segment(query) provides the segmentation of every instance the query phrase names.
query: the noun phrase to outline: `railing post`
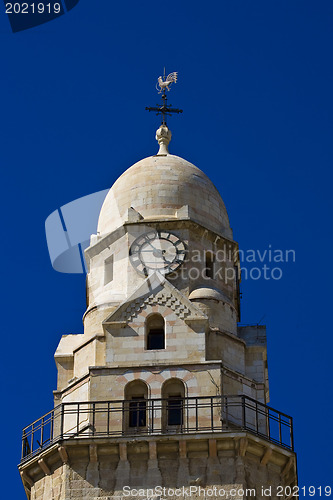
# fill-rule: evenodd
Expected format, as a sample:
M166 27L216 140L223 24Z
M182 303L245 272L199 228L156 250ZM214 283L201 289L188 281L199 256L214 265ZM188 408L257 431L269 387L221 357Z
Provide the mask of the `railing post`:
M25 430L23 430L22 437L22 448L21 459L22 459L28 454L27 451L27 436Z
M246 396L242 395L242 426L245 430L246 426L246 416L245 401L245 397Z
M294 451L294 444L293 427L293 419L291 416L289 421L290 423L290 440L291 450Z
M42 417L41 422L41 428L40 443L41 448L43 445L44 429L44 417Z
M256 431L257 435L259 433L258 420L258 404L257 400L255 406L256 410L255 408L256 414L255 416L256 420Z
M186 426L185 431L188 432L189 432L190 424L189 417L190 419L190 411L191 405L189 404L189 400L186 398L183 399L184 406L186 413Z
M21 461L24 457L25 455L24 451L25 453L25 439L24 434L25 436L25 431L23 431L22 435L22 439L21 454Z
M76 434L79 435L79 421L80 407L80 403L78 403L77 406L77 425Z
M153 434L154 430L154 400L151 400L151 431Z
M177 408L177 405L180 413L180 432L183 433L184 421L183 404L183 399L182 401L181 397L179 401L175 400L174 403L174 407Z
M50 432L50 442L53 442L54 426L54 410L52 410L51 415Z
M196 431L198 431L198 398L196 398L195 400L195 404L196 420Z
M140 399L136 404L136 430L138 433L140 422Z
M31 452L35 451L34 450L34 422L31 427L31 441L30 445L31 447Z
M110 429L110 403L108 400L107 409L107 436L109 435Z
M125 401L122 401L121 404L121 409L122 427L122 434L125 434L126 430L127 417L126 410L126 405ZM118 408L117 404L116 407ZM117 416L117 413L116 414Z
M223 396L223 397L225 401L225 413L226 427L228 430L228 417L229 419L228 410L228 398L227 396Z
M211 396L210 398L210 402L211 412L210 410L211 418L211 431L215 430L214 429L214 420L213 403L213 396Z
M95 432L95 403L93 403L92 406L93 415L92 418L93 416L92 421L92 433L94 436Z
M61 406L61 413L60 430L60 439L63 439L64 427L64 403L62 403Z

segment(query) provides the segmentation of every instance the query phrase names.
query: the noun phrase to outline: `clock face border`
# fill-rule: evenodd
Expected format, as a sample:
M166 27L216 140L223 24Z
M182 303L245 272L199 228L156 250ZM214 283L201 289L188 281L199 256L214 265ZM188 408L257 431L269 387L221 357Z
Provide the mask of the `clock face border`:
M147 276L151 273L155 272L159 272L164 275L170 274L178 269L185 260L187 252L186 244L176 235L167 230L158 230L153 229L137 237L131 245L129 251L129 255L130 261L134 269L140 274ZM167 260L171 258L172 256L172 260Z

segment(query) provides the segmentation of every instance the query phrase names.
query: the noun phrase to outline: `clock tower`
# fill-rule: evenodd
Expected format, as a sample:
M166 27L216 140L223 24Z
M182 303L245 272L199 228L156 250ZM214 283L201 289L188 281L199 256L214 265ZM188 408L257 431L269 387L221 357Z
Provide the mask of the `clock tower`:
M87 308L83 318L84 334L62 336L55 355L58 377L54 410L24 429L22 460L19 468L28 498L66 500L74 498L105 500L114 497L199 498L207 496L215 498L278 498L279 487L286 498L297 484L296 459L294 452L291 417L270 407L265 326L237 326L240 319L240 267L237 244L234 240L225 206L220 195L210 179L198 168L184 159L169 153L170 131L163 122L156 134L159 152L134 164L114 184L106 197L99 216L97 234L91 236L90 246L85 253L87 265Z

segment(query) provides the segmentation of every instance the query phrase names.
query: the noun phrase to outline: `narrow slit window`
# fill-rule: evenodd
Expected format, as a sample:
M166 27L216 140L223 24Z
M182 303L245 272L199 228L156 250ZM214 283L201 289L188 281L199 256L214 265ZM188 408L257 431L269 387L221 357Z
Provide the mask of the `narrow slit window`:
M112 281L113 279L113 255L112 255L106 259L104 263L104 284L106 284Z
M211 252L206 252L205 272L206 277L213 279L214 277L214 254Z

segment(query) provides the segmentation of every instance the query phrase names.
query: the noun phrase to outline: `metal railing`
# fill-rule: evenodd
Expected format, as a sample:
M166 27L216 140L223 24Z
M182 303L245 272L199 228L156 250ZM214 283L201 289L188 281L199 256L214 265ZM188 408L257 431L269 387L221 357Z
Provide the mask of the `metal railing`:
M294 450L292 417L280 412L245 395L235 395L233 396L216 396L158 399L144 399L86 402L71 402L61 404L42 417L23 429L22 442L22 461L26 461L47 447L59 441L71 438L151 436L178 434L195 434L205 432L238 432L246 430L271 442L290 450Z

